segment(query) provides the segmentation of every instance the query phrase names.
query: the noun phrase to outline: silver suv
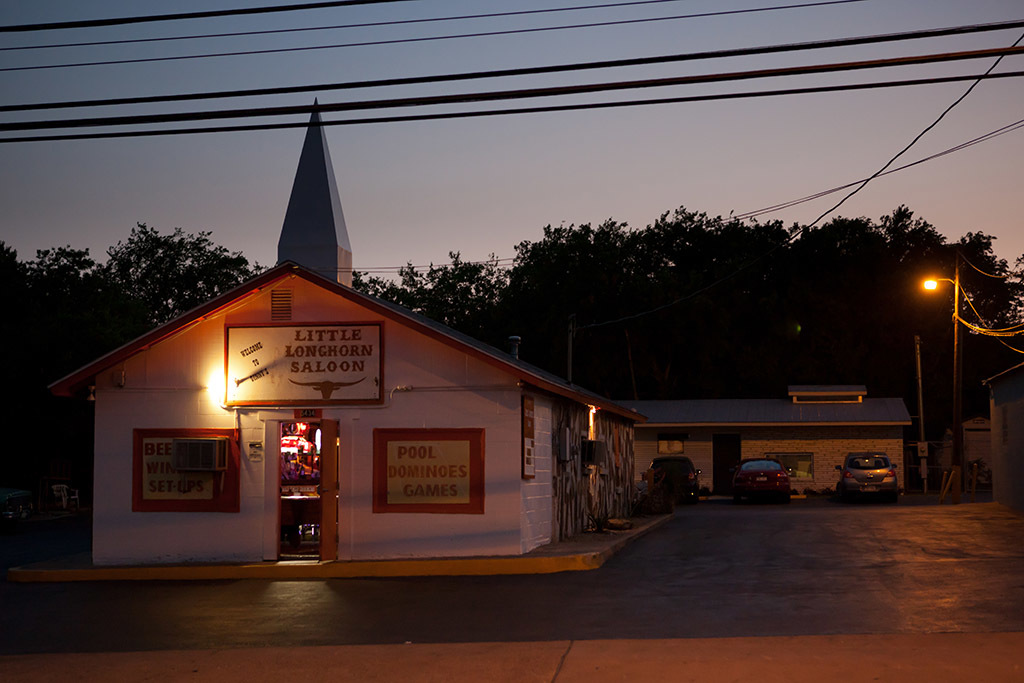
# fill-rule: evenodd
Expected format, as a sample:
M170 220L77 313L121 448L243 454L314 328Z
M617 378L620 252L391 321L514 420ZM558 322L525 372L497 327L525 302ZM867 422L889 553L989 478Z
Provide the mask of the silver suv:
M861 452L848 454L843 465L837 465L836 469L841 473L836 489L841 501L848 502L856 497L867 496L876 496L893 503L898 502L899 489L896 471L896 465L891 463L887 455L882 453Z

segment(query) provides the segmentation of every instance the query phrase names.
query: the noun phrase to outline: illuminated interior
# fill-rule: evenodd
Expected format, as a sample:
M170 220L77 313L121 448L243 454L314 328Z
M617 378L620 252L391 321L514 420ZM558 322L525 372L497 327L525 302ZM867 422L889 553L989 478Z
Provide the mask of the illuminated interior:
M321 430L319 424L304 422L287 422L281 424L280 449L280 480L281 520L280 559L298 559L319 556L321 509L319 488L320 484Z

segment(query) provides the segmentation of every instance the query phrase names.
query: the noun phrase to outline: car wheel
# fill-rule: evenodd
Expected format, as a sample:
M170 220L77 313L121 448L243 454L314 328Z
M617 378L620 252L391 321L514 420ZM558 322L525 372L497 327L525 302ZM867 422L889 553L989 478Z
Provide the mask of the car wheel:
M734 494L733 497L733 502L736 503L741 503L742 501L742 496L739 494Z
M791 493L787 493L783 495L782 500L783 503L787 504L791 502Z
M899 500L899 496L898 492L895 492L888 496L888 502L892 504L898 504Z

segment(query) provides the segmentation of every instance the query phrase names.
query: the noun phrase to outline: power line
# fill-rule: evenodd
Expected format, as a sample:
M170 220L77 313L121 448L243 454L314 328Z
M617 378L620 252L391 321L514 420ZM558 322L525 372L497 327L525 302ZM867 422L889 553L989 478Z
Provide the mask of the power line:
M937 153L922 158L916 161L888 170L880 175L879 177L905 170L927 162L956 152L1005 134L1024 128L1024 118L1015 122ZM849 183L799 198L760 209L737 214L731 214L731 218L738 220L747 220L768 213L772 213L830 195L861 183L865 179L860 179Z
M22 46L0 47L0 51L32 50L60 48L103 46L187 40L294 33L314 31L337 30L431 23L531 15L657 4L672 2L686 2L690 0L629 0L631 1L576 6L462 15L455 16L379 21L336 25L200 34L146 38L132 38L128 39ZM866 0L846 0L850 2L862 2Z
M863 90L938 84L980 79L1014 78L1024 76L1024 70L988 74L922 78L892 81L741 92L651 99L533 107L393 116L371 117L320 122L322 126L344 126L484 117L616 108L725 100ZM308 121L283 123L251 124L246 125L123 131L0 138L0 143L36 142L144 137L275 130L308 127Z
M896 168L890 169L880 175L881 177L917 166L995 138L1002 135L1024 129L1024 118L942 151ZM426 265L413 265L409 264L394 266L373 266L362 268L338 269L347 272L356 272L370 274L376 273L385 274L394 273L406 268L417 270L434 267L433 263ZM468 265L494 264L500 268L513 268L516 257L495 258L481 261L463 262ZM810 198L815 198L858 185L863 179L795 201L803 202ZM1007 275L993 275L979 269L961 254L962 259L981 274L989 277L1005 279ZM730 219L743 220L758 212L748 212L747 214L731 215ZM787 207L790 203L773 205L777 207ZM450 264L441 264L445 267Z
M896 168L890 169L879 175L881 177L917 166L995 138L1008 133L1024 129L1024 119L1021 119L937 153L930 155ZM393 273L405 268L422 269L436 265L432 263L428 265L415 265L408 264L393 266L374 266L363 268L340 269L341 271L350 272L357 271L361 273ZM784 207L836 192L859 184L862 179L791 202L774 205L771 209L778 207ZM472 265L478 265L495 263L501 268L514 267L515 257L505 257L481 261L463 262ZM992 275L980 270L961 254L961 258L969 265L983 275L995 278L1005 278L1009 276ZM736 220L744 220L759 212L749 212L745 214L733 214L729 217Z
M925 55L796 67L786 67L748 71L603 83L431 96L424 96L315 105L297 105L234 109L200 112L179 112L171 113L0 123L0 131L49 130L54 129L171 123L308 114L315 110L323 113L502 101L672 86L728 82L754 79L843 72L968 60L991 56L1024 53L1024 48L995 48L934 55Z
M787 239L743 264L732 272L693 292L668 303L649 310L607 321L577 326L576 329L584 329L604 326L636 319L673 306L695 297L740 274L773 254L784 245L792 242L825 217L837 209L874 179L878 177L931 130L951 111L967 97L981 81L990 76L1003 57L999 56L989 68L969 86L963 94L943 110L941 114L909 143L872 175L863 181L831 208L821 214L811 223L793 231ZM1014 42L1012 47L1016 47L1024 38L1024 33Z
M666 55L647 57L568 64L411 77L357 81L338 83L195 93L187 93L136 97L6 105L0 105L0 112L121 105L288 94L433 83L544 74L659 64L826 49L977 33L1019 28L1024 28L1024 20L941 28L899 33L862 36L838 39Z
M824 212L810 224L802 228L797 234L800 234L817 223L825 217L837 209L849 199L861 191L865 186L882 173L921 139L926 134L936 126L951 111L971 93L983 79L979 78L967 88L965 92L945 109L936 119L870 177L866 179L858 186L831 208ZM1002 60L1004 55L1000 55L986 71L983 76L988 77ZM1015 49L1024 38L1024 33L1012 44L1011 49ZM790 241L795 240L795 235L790 237Z
M961 253L960 255L960 259L967 263L973 270L986 277L994 279L1007 279L1011 275L1002 274L1004 275L992 274L982 270L974 264Z
M0 33L26 32L89 28L145 23L214 18L218 17L248 15L301 11L349 6L404 2L412 0L336 0L286 5L182 13L114 18L0 26Z
M339 268L338 272L357 272L362 274L383 273L381 274L395 273L406 269L410 269L414 271L418 270L434 268L444 268L455 265L454 262L445 264L413 265L411 263L399 266L378 266L358 268ZM515 257L506 257L504 258L496 258L478 261L460 261L459 265L492 265L498 268L505 269L510 268L514 266Z
M237 56L247 56L312 51L346 48L388 45L523 34L659 22L713 16L784 10L856 2L864 0L828 0L824 2L769 7L649 18L584 23L580 24L457 34L438 36L367 41L326 45L303 46L287 48L275 48L172 56L70 63L51 65L36 65L1 68L0 72L38 70L147 63Z

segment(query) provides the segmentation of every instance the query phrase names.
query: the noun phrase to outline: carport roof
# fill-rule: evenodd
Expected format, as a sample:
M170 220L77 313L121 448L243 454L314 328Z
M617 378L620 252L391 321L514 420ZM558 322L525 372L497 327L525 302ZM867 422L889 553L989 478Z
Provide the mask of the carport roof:
M806 404L784 399L720 399L696 400L618 401L620 405L633 409L649 418L646 426L675 425L699 426L704 425L729 425L740 426L773 425L815 426L828 425L880 425L899 426L912 424L910 417L902 398L865 398L862 403Z

